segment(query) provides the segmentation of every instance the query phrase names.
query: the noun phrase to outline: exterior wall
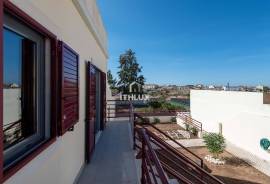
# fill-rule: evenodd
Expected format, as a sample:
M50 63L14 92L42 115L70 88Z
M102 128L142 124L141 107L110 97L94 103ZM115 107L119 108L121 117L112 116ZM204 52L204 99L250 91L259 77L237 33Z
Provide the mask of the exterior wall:
M58 137L56 142L54 143L4 183L13 184L17 183L26 184L32 183L43 184L53 183L62 184L69 184L73 183L84 163L85 157L85 82L85 61L88 60L105 72L107 71L107 60L106 45L107 38L94 0L85 0L90 9L95 10L95 14L90 16L99 16L97 17L91 17L98 23L90 24L96 26L95 30L99 31L99 36L94 35L89 26L82 17L83 12L79 12L78 4L76 5L75 1L69 0L11 0L13 3L57 36L59 40L63 41L67 44L79 54L80 62L80 107L79 122L76 124L73 132L68 132L61 137ZM103 44L98 44L99 42Z
M270 105L263 104L263 93L249 92L213 91L203 90L191 90L191 117L203 123L203 129L209 132L219 132L219 123L222 123L223 134L230 145L240 148L243 154L243 149L246 153L250 153L249 160L255 164L253 157L261 160L260 165L254 165L258 168L270 175L269 166L270 168L270 154L260 148L260 138L270 138ZM261 169L265 164L268 165L268 171Z

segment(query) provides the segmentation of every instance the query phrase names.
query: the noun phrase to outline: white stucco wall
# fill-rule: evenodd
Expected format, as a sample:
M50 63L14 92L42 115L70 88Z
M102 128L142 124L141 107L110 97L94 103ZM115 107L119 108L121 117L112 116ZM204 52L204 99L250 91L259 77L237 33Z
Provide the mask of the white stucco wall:
M100 22L91 24L97 26L95 29L100 33L98 36L94 35L89 26L82 17L82 12L79 13L77 5L71 0L10 0L16 5L25 12L32 17L57 36L59 40L62 40L75 50L79 54L80 62L80 107L79 122L77 123L73 132L67 132L64 136L56 138L58 140L5 182L7 184L49 184L69 184L73 183L80 170L84 163L85 153L85 98L85 60L91 61L105 73L107 70L107 51L106 46L107 39L97 8L95 4L95 0L81 0L88 5L91 10L95 9L95 13L91 16L99 16L97 17L92 17L94 21L98 21Z
M270 163L270 154L260 148L260 142L261 138L270 138L270 105L263 105L263 94L264 93L219 91L197 90L191 90L191 117L203 123L203 129L209 132L219 132L219 123L222 123L223 129L223 134L227 140L227 141L257 157L261 159L261 161Z

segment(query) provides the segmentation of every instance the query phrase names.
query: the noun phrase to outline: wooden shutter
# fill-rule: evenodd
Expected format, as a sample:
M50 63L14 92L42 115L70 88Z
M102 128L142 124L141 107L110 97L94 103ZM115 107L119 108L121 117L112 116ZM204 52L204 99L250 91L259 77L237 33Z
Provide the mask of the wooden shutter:
M59 42L58 48L59 50L59 55L60 69L61 69L60 73L61 85L60 89L61 101L61 118L60 122L61 121L59 129L61 135L63 135L66 131L71 130L73 129L74 125L78 122L79 118L79 57L77 53L63 42Z
M95 132L96 112L96 68L89 62L87 63L86 82L86 157L87 163L89 163L95 146Z
M101 125L101 129L104 130L106 126L106 73L102 72L101 73L101 121L102 121Z

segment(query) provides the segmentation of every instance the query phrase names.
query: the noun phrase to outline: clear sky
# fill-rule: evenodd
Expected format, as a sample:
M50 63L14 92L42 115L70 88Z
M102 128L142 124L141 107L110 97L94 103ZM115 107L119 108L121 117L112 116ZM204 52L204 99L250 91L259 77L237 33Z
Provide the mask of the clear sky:
M22 54L21 56L22 44L22 40L23 38L17 34L6 29L5 28L3 33L4 35L4 84L10 84L15 83L21 85L21 62Z
M133 49L136 52L138 61L143 67L143 73L148 83L171 84L195 84L199 83L208 84L227 84L236 85L240 84L247 85L255 85L259 84L270 85L270 0L97 0L104 22L108 34L109 44L109 66L115 77L117 70L119 55L129 48Z

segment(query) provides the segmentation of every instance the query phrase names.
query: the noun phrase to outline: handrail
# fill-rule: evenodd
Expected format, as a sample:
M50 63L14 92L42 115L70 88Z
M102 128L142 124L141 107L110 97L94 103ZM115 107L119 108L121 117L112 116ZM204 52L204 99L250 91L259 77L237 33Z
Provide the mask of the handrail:
M133 140L134 150L136 146L141 150L141 154L139 154L142 158L142 183L152 183L154 182L150 181L150 173L152 173L152 179L156 177L152 171L151 165L146 165L149 158L145 154L155 154L155 162L159 162L157 163L161 166L162 171L167 179L164 170L169 174L178 180L179 182L187 184L197 183L204 184L225 184L214 176L209 173L201 166L193 160L173 147L144 126L139 127L136 120L139 118L143 121L142 125L149 125L180 146L184 149L189 153L197 158L202 159L179 143L159 129L155 126L145 121L145 119L138 114L134 113L132 104L130 101L130 118L133 129L134 137L133 135ZM147 137L147 144L152 151L148 150L149 153L147 153L145 149L146 145L144 142L145 137ZM142 143L139 147L136 143L136 138ZM142 131L144 136L143 137L140 135L138 130ZM174 165L168 165L168 161ZM161 155L166 162L160 158ZM139 137L135 136L139 135ZM155 147L155 149L152 148Z
M158 128L154 125L145 121L144 122L144 118L139 115L136 113L135 112L134 116L142 120L143 120L143 126L144 125L150 126L156 130L167 138L172 141L179 146L192 155L197 158L200 162L200 167L204 168L203 167L204 165L203 163L203 159L201 158L197 155L181 144L175 140L170 136L168 135L164 132ZM194 163L198 164L198 163L192 160ZM182 155L186 157L186 156L181 153ZM178 152L180 153L179 150Z
M152 183L152 180L154 180L154 183L158 184L156 176L157 177L160 179L160 180L162 184L169 184L168 178L167 177L156 154L151 145L149 137L146 133L146 130L142 128L135 128L135 130L139 135L141 139L142 145L142 176L141 183ZM153 165L156 169L156 173L157 171L158 177L154 172ZM152 179L151 181L149 170L149 168L152 175Z
M167 149L173 152L174 154L179 155L177 149L174 148L160 138L156 135L150 131L146 129L146 131L149 137L153 138L155 140L160 144L166 148ZM222 182L215 177L211 175L206 171L202 168L196 164L195 164L188 159L184 158L186 162L187 162L191 165L201 173L205 174L212 178L213 179L218 181L222 183Z
M202 130L202 124L201 122L196 120L191 117L186 115L187 114L181 113L178 112L177 115L177 117L181 118L185 123L188 123L192 126L200 130L201 132Z
M146 134L147 134L150 139L152 144L158 147L157 150L162 150L167 152L166 158L170 156L169 155L176 159L173 163L177 165L175 166L181 167L183 172L185 173L179 173L179 171L178 170L178 175L186 173L187 177L189 178L184 177L183 179L182 175L179 179L176 175L175 177L178 179L181 180L189 179L191 181L197 181L203 184L208 184L213 183L218 184L222 184L224 183L214 176L210 174L202 168L196 164L190 159L186 157L183 157L183 155L179 155L179 152L159 137L153 133L149 130L145 129ZM169 167L173 170L177 171L171 167ZM161 160L161 165L163 165L163 163Z
M20 123L22 120L21 119L19 120L15 122L14 122L4 125L3 130L5 132L11 129L16 125Z

